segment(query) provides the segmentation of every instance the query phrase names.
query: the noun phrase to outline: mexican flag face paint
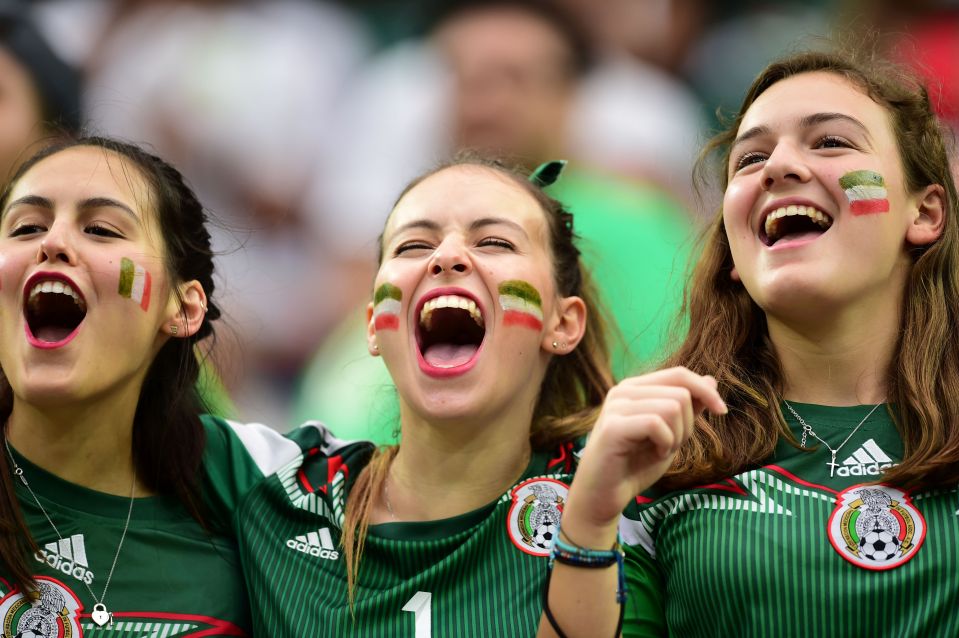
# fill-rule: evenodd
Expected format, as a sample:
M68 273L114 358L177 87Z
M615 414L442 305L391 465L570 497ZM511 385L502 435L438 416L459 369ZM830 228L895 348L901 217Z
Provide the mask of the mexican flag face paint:
M849 200L851 212L855 215L862 215L889 212L889 203L883 177L879 173L868 170L860 170L848 173L841 177L839 181L841 187Z
M504 325L508 326L513 325L527 327L534 330L540 330L542 326L542 304L539 292L530 283L520 280L509 280L500 283L498 287L500 304L504 311Z
M152 278L149 272L129 259L124 257L121 261L120 274L118 292L121 296L136 301L145 312L148 308L150 301Z
M388 283L384 283L376 289L374 296L374 306L373 313L375 330L397 330L399 327L399 316L402 298L402 291L397 287Z

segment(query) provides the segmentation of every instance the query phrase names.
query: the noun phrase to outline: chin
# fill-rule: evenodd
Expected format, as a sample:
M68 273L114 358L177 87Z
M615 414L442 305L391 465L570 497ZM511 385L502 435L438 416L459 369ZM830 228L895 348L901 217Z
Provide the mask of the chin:
M49 384L47 385L26 387L23 391L14 393L18 400L32 406L44 408L59 408L76 405L84 399L74 388L66 387L62 384Z
M473 420L484 416L489 405L488 401L483 401L476 397L461 391L446 390L432 391L418 401L409 403L410 409L424 419L430 422L436 423L447 422L455 424Z

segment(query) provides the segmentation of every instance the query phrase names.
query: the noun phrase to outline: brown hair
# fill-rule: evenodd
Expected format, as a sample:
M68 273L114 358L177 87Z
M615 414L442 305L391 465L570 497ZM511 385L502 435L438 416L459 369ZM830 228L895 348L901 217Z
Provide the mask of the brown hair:
M721 158L722 187L726 187L729 148L750 105L775 82L803 73L822 71L835 74L855 85L889 113L905 175L906 188L913 193L931 184L940 184L945 192L946 215L942 235L935 243L911 249L912 266L904 292L899 337L887 377L890 411L904 442L903 463L884 472L883 480L914 488L955 484L959 477L959 345L953 334L959 325L959 259L955 216L959 209L944 136L924 88L918 80L897 67L863 52L806 52L786 57L769 65L750 86L736 119L703 150L696 170L702 175L707 158ZM772 453L780 435L795 443L778 406L784 383L782 371L768 337L765 315L740 284L729 276L733 263L721 211L706 232L704 249L687 288L683 309L689 316L689 334L669 363L716 377L730 411L726 416L699 417L696 432L659 485L668 489L688 487L727 477L764 462Z
M588 320L584 336L575 349L567 355L552 357L541 385L530 428L530 443L535 450L549 449L579 437L590 430L612 382L606 338L606 325L595 288L581 261L573 226L573 217L560 202L529 181L523 170L467 153L463 154L417 178L402 191L396 203L428 177L448 168L459 166L473 166L505 176L534 198L543 210L547 222L555 283L560 296L579 296L586 305ZM342 543L345 551L350 600L352 601L372 506L384 483L390 465L398 450L398 446L389 446L377 452L356 479L347 502ZM382 236L380 236L378 262L382 263Z
M102 137L86 137L59 142L40 151L22 165L0 195L0 211L4 208L18 180L40 161L66 149L77 147L96 147L116 154L140 173L150 188L152 203L163 239L166 269L170 280L176 282L197 280L207 294L207 309L200 327L192 337L168 340L154 357L141 389L133 423L132 454L138 477L154 491L175 496L201 524L202 501L196 480L205 443L205 435L199 416L203 409L196 387L200 364L195 351L197 341L213 334L213 323L221 314L213 299L213 254L206 225L207 214L179 172L161 159L133 145ZM33 582L25 556L38 549L20 512L7 453L4 448L0 453L0 566L24 592ZM0 421L5 432L6 422L13 408L13 390L0 370Z

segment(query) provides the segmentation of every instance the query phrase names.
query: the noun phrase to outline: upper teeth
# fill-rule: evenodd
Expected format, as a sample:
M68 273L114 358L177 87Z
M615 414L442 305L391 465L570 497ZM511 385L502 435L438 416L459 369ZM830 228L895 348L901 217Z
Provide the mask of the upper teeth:
M791 205L777 209L768 215L765 220L765 232L768 237L774 237L779 218L790 216L801 215L808 217L824 229L828 229L832 223L832 218L813 207L802 205Z
M436 309L445 308L456 308L467 310L472 318L481 328L485 325L480 311L474 301L468 298L456 295L443 295L431 299L424 304L420 314L420 324L427 329L431 328L432 314Z
M59 280L54 281L48 280L36 284L31 290L29 294L30 300L41 292L45 293L64 294L72 297L79 306L81 302L79 293L75 290L69 284Z

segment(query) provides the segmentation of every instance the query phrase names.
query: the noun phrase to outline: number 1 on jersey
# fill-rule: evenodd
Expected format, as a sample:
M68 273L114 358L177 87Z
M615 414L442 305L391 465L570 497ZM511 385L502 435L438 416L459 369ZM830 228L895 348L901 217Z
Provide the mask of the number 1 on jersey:
M414 638L431 638L431 593L427 592L419 591L403 606L402 611L412 612L414 616L415 628Z

